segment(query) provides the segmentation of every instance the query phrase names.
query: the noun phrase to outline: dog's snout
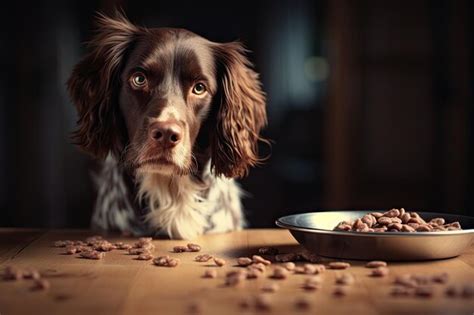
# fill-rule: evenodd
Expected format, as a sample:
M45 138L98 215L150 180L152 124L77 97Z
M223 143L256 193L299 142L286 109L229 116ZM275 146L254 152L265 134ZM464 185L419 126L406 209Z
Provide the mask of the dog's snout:
M150 126L150 138L161 145L166 148L170 148L175 146L181 141L182 137L182 130L181 126L177 123L172 121L167 121L163 122L156 122Z

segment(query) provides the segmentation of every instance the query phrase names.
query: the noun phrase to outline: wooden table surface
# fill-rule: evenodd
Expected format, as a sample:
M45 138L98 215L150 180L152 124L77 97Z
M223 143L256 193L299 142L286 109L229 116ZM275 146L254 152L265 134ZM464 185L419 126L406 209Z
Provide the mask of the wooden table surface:
M437 284L434 298L397 297L390 297L389 292L394 276L405 273L433 274L445 271L450 275L450 283L474 282L474 246L458 258L430 262L390 263L391 275L386 278L368 277L369 269L363 267L364 262L351 262L353 266L346 271L327 270L323 275L323 286L321 290L310 292L303 291L300 287L307 275L291 275L287 280L274 280L267 277L247 281L239 288L223 286L225 272L235 268L235 258L254 254L260 246L274 246L283 251L295 251L301 249L286 230L247 230L229 233L204 236L194 241L202 246L202 253L209 253L226 259L229 263L221 268L193 261L197 253L169 253L174 245L186 245L187 241L165 240L154 240L155 255L170 255L181 259L181 264L177 268L156 267L149 261L140 261L122 251L117 250L107 253L103 260L80 259L74 255L63 255L64 249L51 247L55 240L78 240L94 234L89 231L67 230L42 231L38 230L0 229L0 270L9 265L25 268L32 267L39 269L51 283L51 289L44 291L31 290L32 280L0 281L0 315L17 314L190 314L189 306L197 302L201 308L201 314L244 314L263 313L252 309L243 312L238 305L241 299L259 294L262 284L273 281L279 283L280 291L269 294L273 302L273 309L264 313L275 314L408 314L474 314L474 298L448 298L444 294L445 285ZM353 274L357 280L345 297L332 296L335 276L345 272ZM301 297L311 300L311 308L306 311L296 311L294 302ZM217 279L203 279L202 275L207 268L215 268L219 271ZM110 235L105 238L111 241L123 241L132 243L136 239Z

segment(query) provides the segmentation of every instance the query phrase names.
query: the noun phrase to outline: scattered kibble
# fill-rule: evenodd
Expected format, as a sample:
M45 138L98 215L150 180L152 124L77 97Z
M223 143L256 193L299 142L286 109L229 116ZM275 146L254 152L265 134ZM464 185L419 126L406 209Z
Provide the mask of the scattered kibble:
M345 285L352 285L355 281L355 279L353 275L348 273L343 273L345 274L338 275L336 278L336 284Z
M330 269L346 269L350 267L350 264L346 262L330 262L328 265Z
M377 267L372 270L371 275L373 277L384 277L388 275L389 273L389 269L386 267Z
M188 251L193 252L197 252L201 251L201 246L197 244L192 243L188 243L187 246Z
M268 293L273 293L279 290L279 288L280 288L278 284L273 282L269 282L271 283L267 283L262 286L261 290Z
M171 257L167 255L165 256L160 256L154 259L153 258L153 263L158 266L169 267L175 267L179 265L180 261L179 259L175 258L171 258Z
M207 262L212 259L213 259L213 256L208 254L202 254L204 255L200 255L196 256L194 260L198 262Z
M247 266L252 264L253 262L254 261L250 258L246 257L239 257L237 260L238 265L241 266Z
M368 268L386 267L387 267L387 263L384 261L372 261L368 262L365 266Z
M217 271L214 269L209 269L204 272L203 278L216 278L217 276Z
M225 265L226 263L226 261L224 259L220 258L214 258L214 262L217 266L221 267Z

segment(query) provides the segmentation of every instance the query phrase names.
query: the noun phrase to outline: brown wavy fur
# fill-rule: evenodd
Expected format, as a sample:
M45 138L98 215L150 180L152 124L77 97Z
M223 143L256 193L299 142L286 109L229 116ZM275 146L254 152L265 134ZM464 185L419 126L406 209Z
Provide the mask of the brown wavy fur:
M67 83L69 92L78 112L78 128L72 135L73 141L87 152L98 158L105 158L109 151L116 152L120 150L123 145L119 132L124 128L119 128L120 120L119 108L113 104L119 89L117 79L125 58L126 51L132 44L140 29L132 24L119 12L113 19L99 14L97 20L97 32L93 38L88 44L88 53L75 67L70 78Z
M267 118L265 105L266 101L265 94L262 90L258 74L252 69L252 65L245 55L246 50L241 43L237 42L222 44L217 44L214 48L218 64L221 68L222 76L220 90L220 102L216 122L216 130L211 136L211 166L216 174L231 177L243 177L247 175L249 168L257 165L260 161L258 154L258 141L269 142L260 136L260 131L267 123Z

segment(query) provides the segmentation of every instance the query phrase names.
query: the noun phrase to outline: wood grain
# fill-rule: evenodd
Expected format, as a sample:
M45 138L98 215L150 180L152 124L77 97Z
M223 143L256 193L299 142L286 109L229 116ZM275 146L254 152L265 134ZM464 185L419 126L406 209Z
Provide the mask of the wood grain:
M302 250L286 230L247 230L230 233L204 236L194 241L203 247L202 253L209 253L228 260L226 267L219 268L209 263L199 263L192 260L197 253L169 253L174 245L185 245L187 241L154 240L155 255L170 255L181 259L181 265L176 268L157 267L148 261L138 261L132 256L118 250L107 253L105 259L97 261L78 258L74 255L62 255L63 249L52 247L53 241L63 239L83 239L93 234L87 231L49 231L0 229L0 270L7 265L38 268L52 284L48 291L31 291L32 282L28 280L15 281L0 281L0 314L189 314L190 304L199 303L202 314L240 314L239 301L258 294L262 285L270 281L278 281L281 290L270 295L274 304L270 314L296 314L295 301L303 297L311 302L311 309L297 313L331 314L474 314L474 299L444 297L444 285L436 285L436 295L432 298L391 298L388 293L395 275L406 273L417 273L430 274L448 271L451 283L474 283L474 246L463 255L454 259L426 262L390 263L391 276L382 279L369 277L369 270L363 267L364 262L351 262L353 267L346 271L325 271L322 290L314 292L304 292L300 287L306 276L302 275L292 275L286 280L274 280L267 278L246 281L243 286L236 288L223 286L225 272L234 268L236 257L253 255L260 246L276 246L282 251ZM336 275L347 271L355 276L356 282L350 289L346 297L337 298L332 295ZM217 268L218 279L203 279L202 275L207 268ZM111 241L123 241L133 243L134 239L112 235L105 237ZM246 314L259 313L251 308Z

